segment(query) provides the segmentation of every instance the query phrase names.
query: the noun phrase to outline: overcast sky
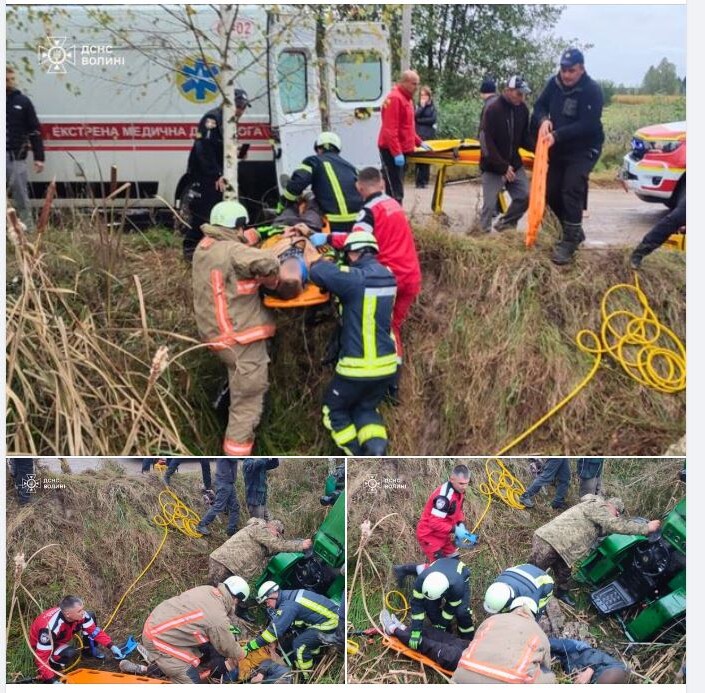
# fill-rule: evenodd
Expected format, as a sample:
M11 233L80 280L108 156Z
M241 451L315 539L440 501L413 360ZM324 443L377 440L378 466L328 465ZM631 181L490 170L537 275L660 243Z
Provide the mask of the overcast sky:
M676 65L677 75L682 78L686 73L686 5L567 5L553 33L566 39L577 38L580 42L594 44L586 54L586 69L593 78L610 80L630 86L639 86L650 65L657 65L664 57Z

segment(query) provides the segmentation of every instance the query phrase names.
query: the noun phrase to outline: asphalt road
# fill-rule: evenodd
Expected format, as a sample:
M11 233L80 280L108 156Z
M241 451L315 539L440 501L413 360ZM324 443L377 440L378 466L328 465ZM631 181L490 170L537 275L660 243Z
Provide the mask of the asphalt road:
M584 228L587 238L584 247L620 247L636 245L644 235L668 210L665 205L643 202L631 193L627 193L621 188L593 188L589 191L587 216L584 220ZM446 186L443 210L447 217L450 232L465 233L472 229L481 207L481 188L479 181L450 183ZM431 210L432 186L418 191L412 184L405 187L404 208L414 221L422 223L434 217ZM519 223L519 232L525 231L526 216Z

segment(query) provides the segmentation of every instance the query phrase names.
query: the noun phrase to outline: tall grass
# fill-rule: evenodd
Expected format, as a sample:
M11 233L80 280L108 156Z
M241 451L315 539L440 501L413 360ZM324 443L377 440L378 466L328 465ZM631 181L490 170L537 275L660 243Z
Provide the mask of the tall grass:
M163 486L160 475L127 476L120 467L106 460L93 471L70 475L53 475L67 488L40 492L29 506L18 506L8 482L7 561L8 596L15 582L13 570L15 556L22 553L26 559L42 546L54 544L39 554L29 565L22 578L22 583L38 602L33 602L23 589L19 593L21 611L27 627L40 612L55 605L66 594L83 595L88 608L96 611L99 624L104 624L127 587L141 571L155 552L164 534L151 519L161 510L156 499ZM156 562L127 598L107 632L121 645L129 634L139 638L146 617L161 601L197 585L207 584L207 556L227 538L224 521L220 517L211 525L212 535L201 539L190 539L172 530ZM286 537L311 537L323 521L326 511L319 503L329 465L324 459L283 460L279 468L269 474L269 507L274 517L283 520ZM14 614L7 643L7 679L14 680L34 675L35 665L22 637L18 617ZM200 515L205 512L200 493L200 471L189 472L188 466L172 477L171 487L180 498ZM318 683L342 682L342 657L328 653L325 664L333 664ZM239 474L237 486L242 527L248 518L242 478ZM116 663L108 657L101 666L93 659L86 666L116 670Z
M392 565L425 561L415 538L415 528L429 493L446 479L456 460L421 459L388 461L352 459L348 462L348 575L359 573L350 595L349 619L352 629L365 629L378 624L378 615L387 593L397 588L392 571ZM482 601L485 589L501 571L529 559L533 531L559 513L549 507L552 489L548 488L536 498L537 507L530 511L514 510L495 499L478 531L480 542L475 548L461 552L461 559L471 568L471 601L476 625L485 618ZM617 458L606 461L603 479L605 495L619 495L624 501L629 515L656 518L670 511L685 494L685 485L678 481L678 473L684 464L683 460ZM586 589L573 594L579 603L575 612L552 609L551 619L575 633L564 636L592 639L596 646L628 661L638 673L672 683L684 654L684 643L676 646L670 660L660 663L655 671L650 670L663 654L663 648L649 647L630 648L616 621L598 617L590 605ZM362 646L361 653L348 661L349 682L423 683L417 674L420 666L381 646L376 637L370 642L357 637ZM485 498L476 490L486 477L484 462L468 461L472 476L464 507L468 527L474 526L485 508ZM532 480L526 460L505 460L506 466L527 486ZM365 485L371 474L378 480L393 479L403 486L392 490ZM367 522L377 528L363 545L372 562L357 551L361 543L362 525ZM577 502L577 484L574 480L568 498L570 504ZM427 669L426 675L430 683L442 682L441 677ZM408 580L405 591L407 598L412 585ZM394 673L409 670L412 674Z
M224 425L210 405L226 372L217 358L199 345L193 313L190 276L169 231L126 235L109 271L101 262L101 240L88 227L51 231L40 242L9 246L7 409L7 443L9 454L92 455L170 453L219 454ZM403 332L406 357L402 375L402 407L382 406L394 454L490 454L522 431L574 387L589 369L591 360L578 351L573 340L579 328L598 326L599 302L605 290L614 283L631 280L622 250L580 251L575 267L560 270L548 260L548 238L542 236L537 249L527 252L518 236L483 238L459 236L439 227L416 230L424 280L422 293ZM660 454L684 433L685 396L660 394L642 389L607 360L593 382L578 398L529 439L516 452L623 454ZM336 451L321 423L321 398L333 371L320 365L333 324L330 318L318 324L301 311L277 311L278 332L271 346L270 390L256 438L258 454L326 455ZM685 333L684 264L681 256L663 251L654 256L640 281L661 320L682 337ZM152 363L160 347L169 347L167 363Z

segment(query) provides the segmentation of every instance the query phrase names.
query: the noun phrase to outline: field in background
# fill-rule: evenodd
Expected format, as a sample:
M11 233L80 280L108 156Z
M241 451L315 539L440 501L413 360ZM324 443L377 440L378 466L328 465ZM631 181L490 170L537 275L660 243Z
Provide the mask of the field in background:
M423 507L431 491L446 480L450 470L459 460L352 460L348 461L348 551L349 619L353 629L365 629L379 624L378 617L388 591L397 589L391 569L394 564L425 561L416 541L415 529ZM495 499L478 531L480 541L476 548L461 551L462 560L471 568L471 597L476 626L486 617L481 605L485 589L503 569L526 561L530 553L532 532L560 512L550 509L550 489L536 497L536 507L531 510L514 510ZM625 659L636 672L654 682L672 683L685 655L685 636L669 647L650 645L630 647L616 620L599 618L589 604L587 589L572 592L578 604L575 611L560 605L571 637L595 639L596 646ZM655 519L670 511L685 494L685 484L678 481L678 473L685 463L681 460L616 459L605 462L604 495L620 495L625 502L627 514ZM352 683L439 683L442 678L429 668L422 674L420 665L384 648L377 638L354 637L361 646L360 654L348 658L348 681ZM486 479L485 462L461 460L471 467L471 486L464 505L467 527L472 529L485 508L487 500L476 490ZM506 460L506 467L527 486L532 479L525 461ZM367 521L376 527L361 553L361 524ZM393 490L368 482L373 474L379 483L387 479L395 481ZM571 504L578 502L575 477L567 500ZM568 682L568 677L560 674L559 681ZM632 682L647 682L636 676ZM407 581L407 597L412 588Z
M26 561L37 551L46 546L30 563L23 576L19 598L26 629L41 611L54 606L66 593L84 596L87 608L97 611L98 623L103 626L125 591L152 557L164 535L151 519L160 512L158 496L164 485L158 473L128 477L119 466L106 462L93 471L70 475L49 473L67 488L42 492L27 506L19 507L9 478L7 486L7 614L15 581L15 560L21 554ZM219 517L211 524L212 535L206 538L190 539L172 529L157 560L124 602L108 632L121 645L129 635L139 638L148 613L163 600L198 585L207 584L207 561L209 553L226 540L226 521ZM283 460L279 468L269 474L269 507L274 517L283 521L286 538L311 537L325 517L326 509L319 504L328 470L327 460ZM7 648L7 680L11 681L34 675L35 668L15 611L9 632ZM189 506L202 516L200 467L184 467L172 477L171 488ZM343 675L342 657L330 650L310 679L319 683L341 683ZM248 518L241 471L237 483L242 527ZM89 658L85 666L116 670L116 664L108 655L103 666Z

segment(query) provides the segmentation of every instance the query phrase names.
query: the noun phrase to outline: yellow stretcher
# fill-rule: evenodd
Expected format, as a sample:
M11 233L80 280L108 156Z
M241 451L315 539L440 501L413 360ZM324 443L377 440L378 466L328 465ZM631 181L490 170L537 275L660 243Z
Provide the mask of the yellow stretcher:
M315 284L309 280L309 281L301 294L294 298L286 300L281 299L275 296L267 295L264 299L264 306L271 308L287 309L298 308L303 308L326 303L329 299L330 295ZM268 248L273 246L281 240L280 235L275 235L265 240L262 244L261 248Z
M119 672L103 671L84 668L79 668L67 674L63 677L63 681L68 684L138 684L142 685L149 684L170 684L171 681L152 678L151 677L126 674Z
M381 640L385 646L396 651L405 656L433 669L438 672L448 677L452 676L453 672L445 669L425 655L408 647L397 639L383 635Z
M475 139L456 139L454 140L429 140L425 143L431 147L431 152L419 148L411 155L407 157L407 163L436 165L438 168L432 200L432 209L434 213L442 212L447 166L479 166L480 154L480 142ZM520 148L520 154L524 165L528 170L532 170L534 157L533 153Z

